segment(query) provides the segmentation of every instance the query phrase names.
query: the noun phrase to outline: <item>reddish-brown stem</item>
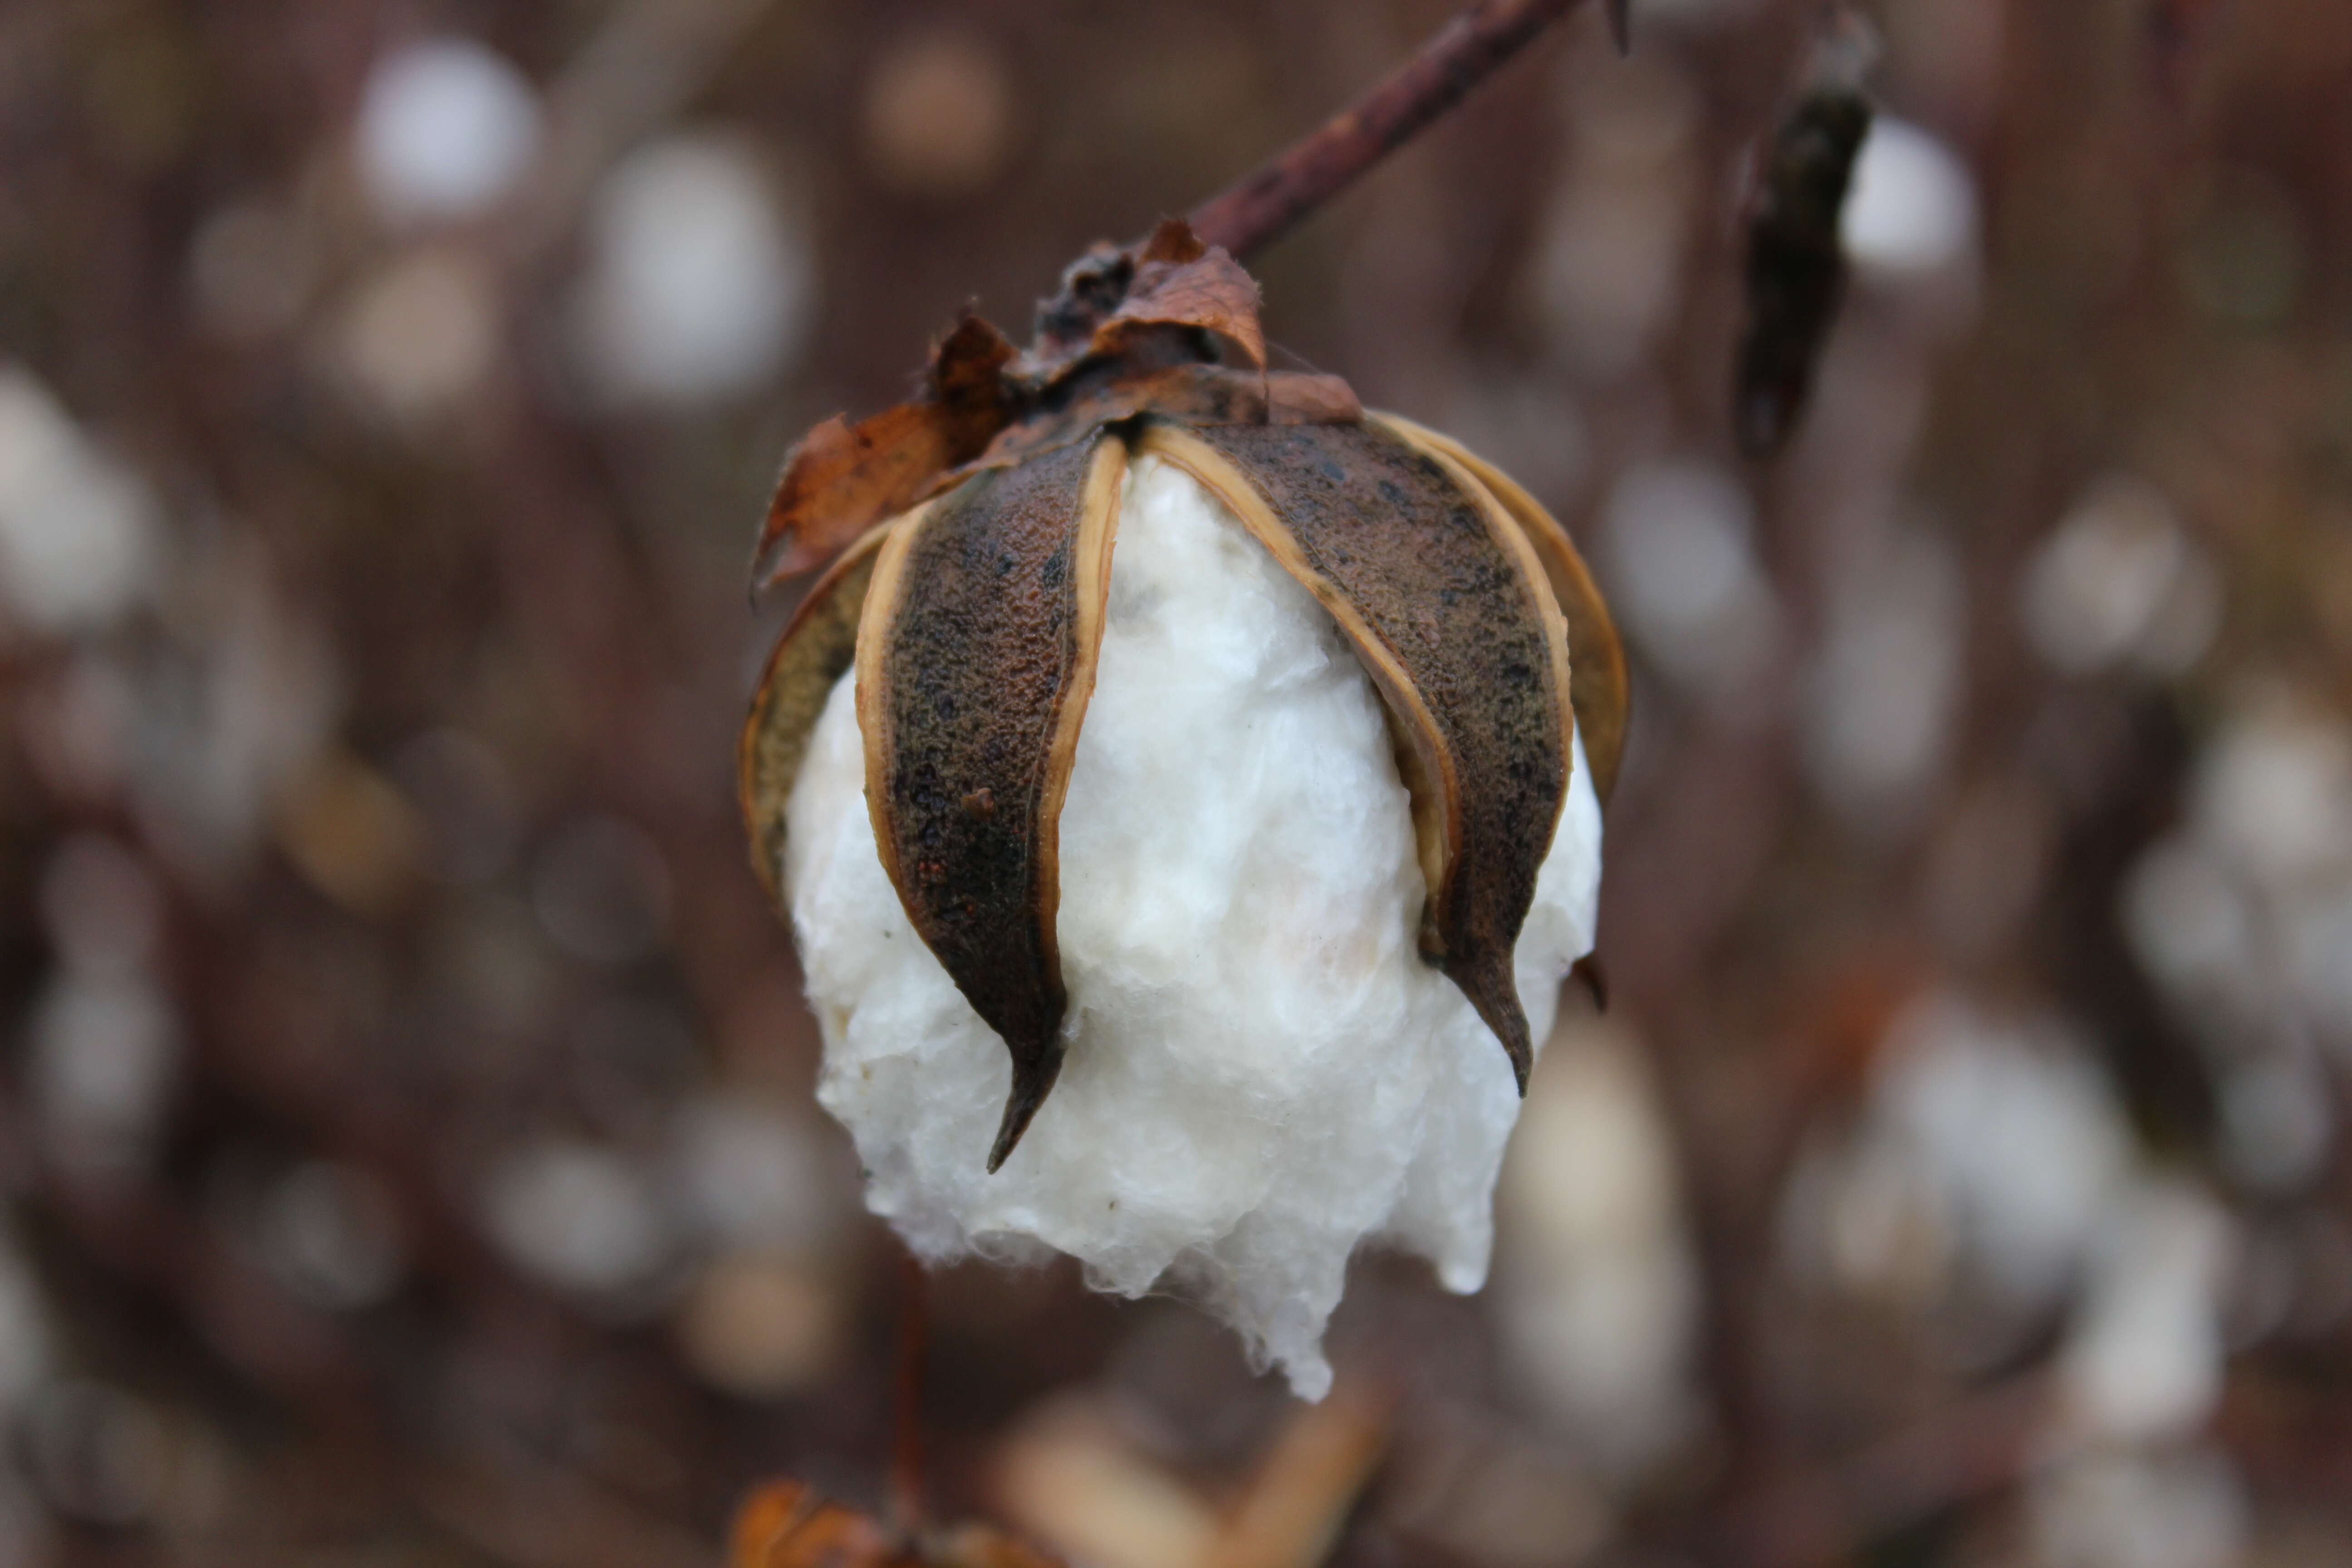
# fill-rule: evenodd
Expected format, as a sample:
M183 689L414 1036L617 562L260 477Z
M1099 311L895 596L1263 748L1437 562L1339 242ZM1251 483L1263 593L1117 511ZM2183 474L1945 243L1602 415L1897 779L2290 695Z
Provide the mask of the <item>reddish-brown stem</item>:
M1458 102L1476 85L1573 6L1578 0L1486 0L1448 24L1412 58L1327 123L1188 215L1191 226L1202 239L1244 258L1282 234Z
M910 1251L902 1250L900 1275L900 1313L896 1375L893 1447L888 1485L891 1524L911 1536L926 1524L923 1492L921 1426L923 1377L928 1330L926 1307L927 1281L923 1263Z

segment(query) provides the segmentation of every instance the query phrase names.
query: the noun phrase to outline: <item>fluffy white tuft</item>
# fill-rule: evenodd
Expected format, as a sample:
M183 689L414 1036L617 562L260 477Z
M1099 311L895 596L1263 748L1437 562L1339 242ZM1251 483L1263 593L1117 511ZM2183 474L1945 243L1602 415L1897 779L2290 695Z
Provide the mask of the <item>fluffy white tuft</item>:
M820 1101L850 1131L867 1173L867 1202L925 1258L1076 1257L1093 1287L1129 1296L1171 1289L1208 1305L1309 1399L1330 1386L1321 1339L1357 1244L1373 1237L1426 1257L1453 1291L1482 1286L1492 1246L1492 1189L1519 1102L1504 1051L1453 984L1419 957L1413 935L1423 895L1407 807L1377 696L1328 616L1191 477L1148 458L1133 467L1122 503L1098 683L1087 712L1062 817L1059 945L1070 998L1066 1068L1018 1150L992 1177L983 1166L1009 1084L1008 1055L912 931L878 861L864 797L862 752L849 677L834 690L791 800L785 871L794 924L825 1045ZM1593 942L1601 817L1580 743L1569 801L1517 952L1518 983L1535 1041L1550 1032L1561 975Z

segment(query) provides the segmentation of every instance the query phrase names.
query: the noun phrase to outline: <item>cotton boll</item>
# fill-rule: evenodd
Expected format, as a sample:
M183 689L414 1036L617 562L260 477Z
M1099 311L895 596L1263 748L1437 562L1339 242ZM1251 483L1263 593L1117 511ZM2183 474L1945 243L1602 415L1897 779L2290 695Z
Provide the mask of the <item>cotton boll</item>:
M367 191L383 216L396 220L468 217L488 210L512 186L536 151L541 129L539 104L528 80L505 58L472 39L448 38L417 43L383 57L370 75L356 131L356 159Z
M874 847L851 677L835 689L793 794L783 874L826 1052L819 1099L850 1130L868 1174L867 1201L926 1258L1077 1257L1096 1288L1129 1295L1175 1288L1212 1307L1309 1398L1330 1386L1319 1340L1358 1243L1383 1237L1431 1259L1450 1289L1482 1284L1492 1240L1491 1193L1519 1102L1504 1052L1452 982L1420 958L1413 934L1423 898L1409 815L1379 700L1328 616L1189 477L1146 458L1130 473L1120 518L1097 684L1084 722L1060 826L1059 947L1069 994L1068 1058L1053 1097L1002 1172L983 1173L1009 1079L1008 1057L910 927ZM1600 814L1580 745L1567 805L1517 950L1519 988L1535 1039L1549 1032L1559 977L1591 945L1599 871Z
M1972 259L1978 227L1977 199L1969 169L1950 149L1929 132L1891 116L1876 116L1859 155L1841 226L1845 249L1865 274L1891 279L1916 278L1948 271Z
M740 393L756 386L793 357L804 335L815 292L813 261L803 226L780 205L769 174L749 149L724 138L680 136L657 142L631 154L599 185L591 219L591 265L572 304L580 352L601 389L616 402L685 402Z
M155 574L159 521L154 499L138 475L91 444L43 383L14 364L0 362L0 612L37 632L59 633L92 629L123 612L146 594Z
M1727 473L1704 462L1677 462L1636 467L1619 479L1605 506L1605 520L1612 567L1612 595L1643 651L1677 680L1727 705L1753 691L1759 671L1769 668L1779 637L1779 609L1752 547L1753 508L1745 490Z
M2230 1568L2247 1562L2248 1510L2244 1486L2227 1456L2216 1449L2147 1452L2100 1452L2047 1469L2031 1481L2027 1500L2027 1520L2037 1562L2059 1568Z
M1920 529L1895 535L1850 574L1832 596L1827 635L1811 674L1804 734L1806 761L1818 788L1859 826L1884 829L1907 822L1938 777L1960 683L1966 610L1960 567L1950 548L1936 534Z
M2021 607L2032 645L2055 668L2080 674L2126 662L2157 676L2176 673L2194 663L2212 639L2219 616L2219 588L2211 569L2188 537L2168 497L2152 484L2130 476L2112 476L2093 488L2037 551L2023 580Z
M1890 1153L1919 1173L1969 1262L2011 1300L2036 1304L2057 1297L2092 1245L2127 1175L2130 1134L2110 1089L2076 1041L2054 1019L1996 1019L1958 997L1937 995L1915 1006L1893 1029L1873 1095L1873 1136L1887 1139Z
M2078 1436L2124 1442L2149 1442L2187 1436L2204 1422L2218 1401L2224 1349L2221 1293L2227 1278L2233 1238L2228 1216L2208 1194L2184 1182L2142 1178L2116 1200L2101 1228L2084 1301L2059 1361L2066 1428Z
M1507 1240L1499 1277L1499 1321L1509 1366L1533 1395L1579 1435L1595 1459L1621 1475L1655 1458L1683 1432L1688 1415L1687 1361L1696 1307L1695 1281L1680 1216L1671 1137L1642 1068L1642 1042L1621 1025L1563 1021L1548 1069L1532 1082L1526 1111L1527 1134L1513 1148L1501 1194Z

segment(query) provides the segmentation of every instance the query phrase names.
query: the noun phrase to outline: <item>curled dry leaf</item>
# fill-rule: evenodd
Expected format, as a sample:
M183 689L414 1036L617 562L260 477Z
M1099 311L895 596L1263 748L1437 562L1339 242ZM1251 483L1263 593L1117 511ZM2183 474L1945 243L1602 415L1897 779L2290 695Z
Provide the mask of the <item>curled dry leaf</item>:
M1331 614L1383 700L1410 803L1424 888L1420 948L1459 987L1502 1044L1523 1091L1533 1052L1512 959L1562 808L1578 725L1600 789L1613 780L1625 731L1626 669L1608 613L1566 533L1523 489L1455 443L1392 416L1369 416L1337 378L1264 371L1254 282L1174 222L1133 251L1097 250L1073 268L1041 314L1038 342L1016 362L969 321L936 356L918 431L823 468L803 450L787 471L795 562L825 540L854 540L787 626L753 705L740 754L742 805L763 879L777 889L791 787L829 689L855 662L868 807L881 859L915 930L1012 1057L1012 1086L988 1168L1010 1155L1056 1079L1066 1001L1057 947L1059 816L1098 657L1123 479L1130 457L1152 456L1190 472ZM1219 341L1240 351L1249 368L1215 363Z
M1748 317L1738 363L1735 409L1739 444L1750 458L1769 458L1787 444L1810 397L1813 375L1843 295L1847 273L1840 223L1855 163L1873 114L1857 81L1868 45L1826 47L1814 79L1777 131L1749 225L1745 276Z
M778 1481L758 1489L741 1504L730 1532L728 1568L1062 1568L1059 1560L1000 1531L974 1522L919 1534L896 1530L870 1516L819 1497L812 1489L798 1481Z
M968 314L933 353L925 398L884 411L853 426L837 416L815 426L789 454L755 548L754 585L763 587L821 565L867 529L909 506L940 472L976 458L1014 414L1001 377L1015 352L994 326Z

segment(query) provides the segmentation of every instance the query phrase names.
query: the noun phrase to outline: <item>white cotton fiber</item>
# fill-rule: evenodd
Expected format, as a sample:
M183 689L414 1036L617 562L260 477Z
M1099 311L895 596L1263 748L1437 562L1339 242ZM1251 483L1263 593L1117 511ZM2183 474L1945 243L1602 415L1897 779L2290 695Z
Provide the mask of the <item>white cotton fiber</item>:
M849 677L834 690L791 800L785 871L794 926L826 1047L819 1100L850 1131L867 1173L867 1202L925 1258L1076 1257L1095 1288L1129 1295L1170 1289L1205 1303L1312 1399L1330 1386L1320 1339L1357 1244L1374 1237L1428 1258L1449 1289L1476 1290L1488 1269L1493 1185L1519 1102L1505 1052L1452 982L1420 958L1413 937L1423 897L1404 793L1375 692L1328 616L1191 477L1147 458L1130 471L1116 542L1107 634L1061 819L1060 952L1070 1000L1065 1070L1021 1145L994 1176L983 1168L1009 1085L1009 1057L911 929L876 856ZM1535 1041L1550 1032L1561 975L1593 942L1601 818L1580 744L1570 795L1517 952L1519 986Z

